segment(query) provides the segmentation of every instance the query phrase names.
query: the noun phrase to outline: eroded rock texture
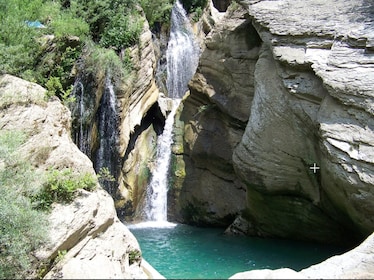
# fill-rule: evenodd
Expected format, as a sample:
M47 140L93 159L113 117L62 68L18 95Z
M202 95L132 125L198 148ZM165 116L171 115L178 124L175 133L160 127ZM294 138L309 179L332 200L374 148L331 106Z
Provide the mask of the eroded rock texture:
M112 197L97 184L96 190L91 192L82 190L72 203L59 204L54 203L48 217L47 239L43 246L33 253L38 264L45 264L44 268L40 266L34 277L44 276L48 279L62 278L66 279L79 278L136 278L143 279L153 277L148 272L153 270L146 263L146 270L141 267L141 252L137 241L130 231L121 223L117 217ZM45 90L40 86L9 75L2 75L0 79L0 129L5 130L13 130L22 131L27 134L28 140L20 147L20 155L31 163L40 174L51 168L58 170L71 169L73 172L83 174L87 172L96 177L92 163L87 156L83 154L73 142L71 138L71 115L69 110L56 98L50 101L45 101Z
M231 10L221 21L216 24L216 28L207 36L206 45L201 57L197 72L190 83L190 96L185 100L183 109L180 119L185 122L184 133L184 141L185 179L180 192L180 212L183 220L197 224L226 225L232 221L236 214L245 207L245 189L235 174L232 159L233 150L239 142L244 132L245 124L248 119L252 100L254 83L253 76L254 68L258 55L260 40L249 20L245 18L242 11L235 11Z
M118 56L123 60L127 55L131 60L132 68L124 77L112 69L106 69L104 65L93 69L89 69L90 53L86 52L76 80L74 91L77 101L71 108L73 119L73 135L78 146L93 162L97 174L103 168L107 168L116 181L105 181L105 188L117 200L116 207L119 214L132 214L137 205L138 198L136 195L144 190L144 178L143 173L149 172L147 165L148 157L138 155L138 151L133 151L135 139L145 128L143 119L155 117L151 111L159 96L159 92L155 80L156 58L152 35L145 17L143 28L138 44L121 52ZM143 181L138 184L134 184L134 180ZM149 127L151 122L146 121ZM110 96L113 91L115 96Z
M251 234L272 235L290 238L309 239L325 242L338 242L358 240L372 232L374 228L373 211L374 159L374 85L374 59L372 43L374 38L373 5L370 1L317 1L296 1L278 0L274 1L240 1L241 6L247 11L241 12L237 5L233 4L222 21L208 36L197 73L190 83L191 94L186 101L182 116L185 122L185 133L186 173L192 180L185 180L181 195L182 207L185 211L184 219L195 221L222 221L223 213L238 213L245 208L242 214L251 222ZM221 206L222 199L228 205L226 209ZM311 168L315 164L320 168L314 172ZM246 198L242 188L246 185Z
M374 139L373 102L374 90L370 81L373 77L374 59L370 50L370 43L373 37L372 4L364 1L327 1L322 3L318 1L305 2L299 1L262 1L257 3L244 2L263 41L263 51L256 66L256 91L250 117L244 137L234 153L235 168L247 184L249 211L262 232L288 237L301 236L322 241L334 241L354 235L365 236L373 230L373 163ZM310 166L315 163L322 168L315 173L310 170Z

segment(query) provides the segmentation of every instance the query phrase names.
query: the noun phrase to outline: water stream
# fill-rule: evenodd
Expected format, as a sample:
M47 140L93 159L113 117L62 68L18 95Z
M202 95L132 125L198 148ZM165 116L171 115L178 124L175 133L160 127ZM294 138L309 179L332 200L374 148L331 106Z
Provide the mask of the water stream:
M151 181L147 189L146 201L144 210L146 221L151 221L162 222L167 221L167 201L168 181L168 177L170 162L173 127L174 121L174 117L181 99L173 100L172 110L167 117L163 133L157 139L156 167L152 175Z
M188 89L187 85L196 70L198 62L200 49L198 45L195 41L191 26L182 5L177 1L172 9L170 38L166 52L167 68L167 85L168 96L171 100L171 107L165 123L164 131L157 141L157 148L155 168L152 173L151 181L146 192L145 205L143 210L146 221L167 222L167 198L169 170L173 132L174 118L182 97Z
M84 121L86 112L85 103L85 89L83 83L79 77L75 82L72 94L77 100L77 105L74 109L74 107L69 108L72 112L77 111L76 116L79 127L80 128L75 130L74 141L82 152L88 156L90 156L90 140L91 142L89 130L84 127Z
M196 70L200 53L200 49L197 43L189 20L183 7L179 1L176 1L173 7L171 17L171 27L170 36L166 53L167 61L167 84L168 96L171 98L182 98L188 89L188 83L194 74Z
M97 173L99 173L102 168L106 168L114 178L118 178L119 156L117 149L118 145L118 118L116 97L109 74L106 78L105 87L100 106L97 113L97 117L99 138L99 147L96 153L94 161L94 166ZM107 191L113 196L116 189L116 182L104 181L102 183Z
M128 226L139 242L144 258L166 278L175 279L223 279L241 271L264 268L274 268L289 267L297 270L318 262L336 253L340 249L327 246L291 241L231 236L222 235L224 229L215 229L199 228L167 222L167 193L169 186L169 169L173 131L174 117L183 96L188 89L187 85L196 70L199 56L199 47L195 41L189 21L181 4L177 1L173 7L171 19L171 32L166 53L167 63L167 80L166 85L172 105L166 120L163 133L158 137L155 167L152 173L151 181L147 188L143 214L145 222Z

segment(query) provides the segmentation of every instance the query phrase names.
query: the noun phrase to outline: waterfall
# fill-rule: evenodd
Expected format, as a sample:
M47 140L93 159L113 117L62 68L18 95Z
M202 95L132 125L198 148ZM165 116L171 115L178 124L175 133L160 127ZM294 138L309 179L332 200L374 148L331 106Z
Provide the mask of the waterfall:
M172 108L166 120L164 130L157 140L157 147L155 169L152 174L151 181L147 188L144 211L145 217L148 221L163 222L167 222L167 198L169 170L171 155L171 147L173 139L173 133L174 117L183 96L188 89L188 83L195 72L197 67L200 52L198 44L195 41L191 26L183 6L177 1L173 7L171 17L171 27L170 36L166 52L167 70L167 80L166 84L168 92L168 96L172 101Z
M85 111L85 104L84 95L85 91L84 86L79 77L75 82L72 93L77 100L77 107L70 107L71 112L76 112L75 114L77 118L77 122L79 123L79 129L75 129L74 141L80 150L86 155L90 156L90 134L89 130L85 127L84 122L86 112Z
M173 7L171 17L171 26L170 37L166 53L167 65L167 84L168 96L171 98L182 98L188 89L188 83L194 74L197 68L200 51L198 44L194 39L194 36L191 25L184 9L181 3L178 0Z
M167 221L167 202L168 180L168 174L170 162L173 131L174 117L179 105L180 101L181 100L177 99L173 101L173 108L166 120L164 130L157 140L157 148L155 169L152 175L151 181L147 189L147 202L144 209L147 221Z
M109 74L106 78L105 87L100 106L97 114L99 139L99 147L96 153L95 161L94 163L96 172L99 173L102 168L107 168L113 177L117 179L118 175L119 161L119 155L117 150L118 144L118 118L116 97ZM103 183L106 190L112 195L114 195L116 188L116 182L105 181Z

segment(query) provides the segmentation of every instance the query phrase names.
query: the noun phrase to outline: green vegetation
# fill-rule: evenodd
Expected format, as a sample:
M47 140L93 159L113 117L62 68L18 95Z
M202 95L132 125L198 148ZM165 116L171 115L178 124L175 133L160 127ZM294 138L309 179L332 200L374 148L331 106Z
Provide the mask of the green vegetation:
M113 49L108 49L95 46L93 42L89 42L86 46L85 53L85 72L93 74L91 75L100 77L105 76L106 73L110 72L112 76L120 79L128 75L132 69L132 65L129 51L127 48L124 54L122 60L116 53ZM100 67L97 66L100 65Z
M9 278L28 278L27 272L32 268L32 258L30 253L41 245L46 239L47 223L45 210L49 210L53 202L63 203L72 201L77 194L78 189L91 190L95 188L97 182L95 176L87 173L82 175L73 173L69 168L61 171L52 169L45 173L38 172L18 154L18 149L27 139L27 135L19 131L12 131L0 130L0 137L0 256L0 279Z
M197 7L194 12L193 16L193 20L194 22L198 22L201 17L203 13L203 9L201 7Z
M138 16L134 15L114 14L109 23L109 25L113 27L105 29L101 37L100 41L100 45L107 48L113 48L118 51L124 48L130 47L138 42L139 37L143 28L143 22Z
M28 194L33 192L38 185L38 177L35 171L25 162L21 161L16 151L19 146L26 140L26 136L20 132L15 132L1 131L0 134L0 222L0 278L25 278L27 275L27 271L31 266L32 260L30 256L30 252L39 246L46 239L45 235L46 221L45 214L33 209L30 199L28 198Z
M140 0L140 4L144 11L148 22L152 30L153 29L154 29L157 24L159 25L164 23L168 23L170 19L171 10L173 6L173 0Z
M102 167L99 172L98 175L97 175L100 182L107 181L112 182L116 181L114 177L111 173L109 169L110 168L104 167Z
M71 85L69 89L65 90L62 85L59 77L53 77L53 76L47 81L46 85L47 91L46 97L49 98L53 96L59 96L65 105L68 105L68 103L75 102L75 97L70 95L73 89Z
M207 4L207 0L181 0L181 2L188 13L194 13L195 11L199 13L205 8ZM200 15L201 17L201 14Z
M134 250L129 251L129 263L130 265L136 262L137 262L141 261L141 257L142 255L140 251L136 249L132 249Z
M108 70L112 73L120 73L121 78L126 77L132 68L129 48L137 44L143 28L144 22L140 8L144 10L145 15L152 29L157 29L161 25L169 22L171 10L174 0L67 0L1 0L0 7L0 74L7 73L38 83L48 88L48 94L67 100L75 78L76 66L82 61L89 60L88 64L94 73ZM208 0L182 0L183 4L189 13L194 13L194 21L199 19ZM28 26L28 22L37 22L43 23L43 28ZM94 57L86 57L87 54ZM83 51L89 49L88 53Z
M120 73L125 73L131 66L128 48L138 43L144 22L138 9L138 0L98 0L9 0L0 2L0 74L5 73L12 74L48 87L48 95L55 95L62 99L67 98L70 89L74 81L75 66L83 54L84 47L90 44L90 49L97 49L89 53L95 54L108 52L103 57L110 56L110 62L103 65L117 67L110 72L117 73L118 67L125 70ZM45 28L29 27L26 21L32 22L39 21ZM103 60L96 60L95 69L101 69Z
M91 191L96 187L96 182L95 178L92 174L86 173L82 175L74 173L71 169L66 169L61 171L52 169L47 172L47 178L38 192L32 196L31 200L34 208L41 210L49 210L53 202L65 203L70 202L76 197L77 191L79 189L83 189Z

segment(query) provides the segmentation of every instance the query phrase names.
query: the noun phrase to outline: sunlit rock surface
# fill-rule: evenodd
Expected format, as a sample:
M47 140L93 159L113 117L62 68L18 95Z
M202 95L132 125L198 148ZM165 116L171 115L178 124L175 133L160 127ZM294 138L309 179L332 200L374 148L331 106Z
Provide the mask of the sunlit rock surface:
M245 134L234 152L234 164L238 174L248 186L248 203L251 214L261 233L296 238L301 237L332 242L349 236L364 237L374 230L373 203L374 167L373 163L374 141L373 97L374 59L371 46L374 34L373 3L366 1L317 1L242 1L252 19L253 23L263 42L262 50L255 70L255 96ZM315 163L321 168L315 173L309 168Z
M135 278L142 279L155 277L156 273L146 262L143 268L139 244L130 231L117 218L112 197L97 184L96 190L91 192L81 190L72 203L68 204L54 204L48 218L48 230L46 243L34 253L39 264L46 264L41 275L47 278L81 279L94 278ZM86 171L96 177L91 160L81 152L71 139L71 118L70 111L56 98L50 101L45 101L45 89L37 85L9 75L2 75L0 79L0 126L2 130L19 130L25 132L28 136L27 142L22 145L20 154L41 172L51 168L60 170L68 168L83 175Z
M191 94L184 103L182 119L185 123L185 145L186 179L181 194L181 204L187 221L208 221L212 223L224 220L216 217L217 208L222 209L220 195L233 210L224 212L241 214L250 222L251 234L313 240L324 242L341 243L358 241L370 234L374 228L373 211L374 159L374 88L372 82L374 78L373 40L374 36L373 3L364 0L354 1L333 0L329 1L292 1L288 0L262 1L239 1L245 12L240 11L238 3L232 4L223 20L208 34L198 71L190 83ZM236 192L245 185L247 197L241 192L242 200L230 200L241 196ZM236 207L244 203L243 212ZM311 168L315 164L318 169L314 172Z

